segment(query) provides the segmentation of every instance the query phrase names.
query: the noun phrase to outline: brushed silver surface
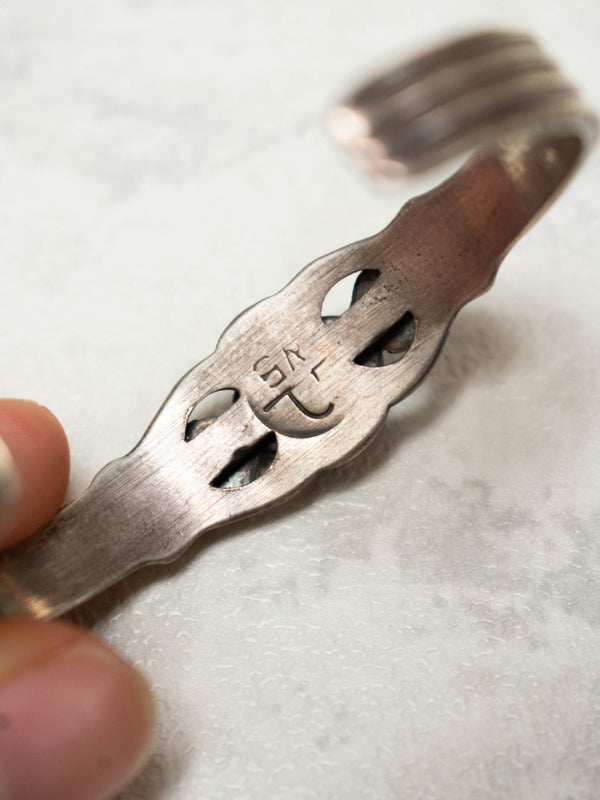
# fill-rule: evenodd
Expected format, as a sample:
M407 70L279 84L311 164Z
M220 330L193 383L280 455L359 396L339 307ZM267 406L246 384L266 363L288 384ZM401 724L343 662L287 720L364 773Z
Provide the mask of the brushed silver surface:
M376 173L389 176L420 172L476 147L475 152L454 176L432 191L410 201L381 233L315 260L278 293L241 313L224 332L214 353L188 373L173 390L135 450L105 467L80 498L68 506L38 535L7 553L0 563L0 614L21 613L44 619L61 614L143 565L172 560L204 531L284 501L320 471L354 457L375 436L391 405L405 397L423 379L439 352L454 317L461 307L488 289L506 252L561 190L593 142L597 125L575 90L529 36L505 32L490 32L456 41L392 69L361 87L331 116L331 132ZM237 398L230 408L192 437L186 434L191 413L201 399L221 389L234 389ZM337 281L369 269L349 308L337 318L322 319L322 300ZM272 450L263 470L248 470L242 482L219 477L234 472L263 443ZM415 335L395 346L389 332L411 314ZM395 364L361 357L374 345L397 353Z

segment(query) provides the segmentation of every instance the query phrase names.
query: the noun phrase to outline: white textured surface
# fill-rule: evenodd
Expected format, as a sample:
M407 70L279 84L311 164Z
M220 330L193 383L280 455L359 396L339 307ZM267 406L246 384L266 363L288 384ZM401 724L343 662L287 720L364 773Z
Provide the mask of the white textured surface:
M156 693L159 719L153 757L121 800L197 800L201 798L286 798L464 800L485 798L587 800L600 795L600 445L599 158L596 153L559 203L511 253L492 292L463 312L427 384L392 413L382 436L357 462L324 476L286 508L206 538L175 566L147 570L88 606L84 618L147 673ZM380 196L350 169L325 138L321 122L330 103L366 66L454 31L496 22L536 32L600 108L600 22L597 1L522 0L434 2L237 0L193 2L4 0L0 26L1 394L35 397L55 410L66 426L73 448L72 495L83 489L99 466L133 446L174 381L211 350L221 330L244 306L277 289L313 257L380 229L406 197Z

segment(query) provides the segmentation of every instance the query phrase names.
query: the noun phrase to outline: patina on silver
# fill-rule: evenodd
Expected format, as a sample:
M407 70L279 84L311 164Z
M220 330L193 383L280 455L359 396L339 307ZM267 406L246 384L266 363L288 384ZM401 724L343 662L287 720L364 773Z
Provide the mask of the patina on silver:
M202 532L277 504L298 490L318 472L354 457L380 429L389 408L413 390L429 370L459 309L491 286L499 265L511 246L558 194L593 143L597 123L572 86L529 36L507 32L489 32L455 41L386 71L354 92L332 116L331 131L374 172L389 176L417 173L475 149L455 175L435 189L409 202L382 232L314 261L281 291L243 312L224 332L213 355L192 369L176 386L134 451L103 468L84 495L63 510L43 532L5 555L0 565L0 611L44 618L60 615L144 564L173 560ZM353 303L340 317L322 319L323 299L334 284L352 273L359 275ZM234 403L217 418L190 423L191 412L202 398L223 389L233 390Z

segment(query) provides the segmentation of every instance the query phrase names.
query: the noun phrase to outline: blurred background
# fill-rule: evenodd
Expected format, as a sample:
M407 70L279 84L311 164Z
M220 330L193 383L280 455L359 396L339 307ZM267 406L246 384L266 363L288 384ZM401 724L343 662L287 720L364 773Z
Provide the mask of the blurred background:
M326 474L286 507L208 536L175 565L145 570L96 600L78 615L145 671L156 693L159 715L153 758L121 800L196 800L200 798L445 798L594 798L600 790L600 503L597 489L600 472L600 337L598 248L600 156L595 152L557 204L511 252L491 293L461 313L433 374L417 393L392 411L384 433L355 463ZM220 332L241 309L282 287L306 262L382 228L418 187L383 193L356 172L325 135L327 111L350 87L381 65L452 35L487 27L517 28L536 35L596 109L600 109L600 8L597 1L447 2L216 0L49 0L35 4L4 0L0 26L0 392L34 398L50 407L64 423L73 450L72 498L84 489L100 466L132 448L176 380L213 350Z

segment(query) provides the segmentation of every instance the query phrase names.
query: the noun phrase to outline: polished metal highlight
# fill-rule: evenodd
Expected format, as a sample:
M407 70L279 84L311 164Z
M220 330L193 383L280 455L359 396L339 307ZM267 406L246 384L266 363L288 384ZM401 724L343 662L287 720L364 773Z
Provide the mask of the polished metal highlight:
M4 523L17 499L19 491L19 480L12 456L4 441L0 437L0 524Z
M432 367L458 309L490 288L500 263L514 242L556 197L587 152L596 135L596 122L568 81L530 36L507 32L490 32L458 40L389 70L357 90L332 115L331 132L377 174L389 176L418 173L470 151L475 151L455 175L432 191L409 202L382 232L316 260L277 294L244 311L223 333L213 354L190 371L173 390L135 450L102 469L84 495L64 509L43 532L6 554L0 564L0 614L17 613L42 618L60 615L146 563L171 561L204 531L284 501L321 470L353 458L375 436L391 406L412 391ZM332 286L354 272L358 277L352 305L337 318L322 318L322 301ZM219 415L191 424L191 412L202 398L223 389L235 390L233 405Z

